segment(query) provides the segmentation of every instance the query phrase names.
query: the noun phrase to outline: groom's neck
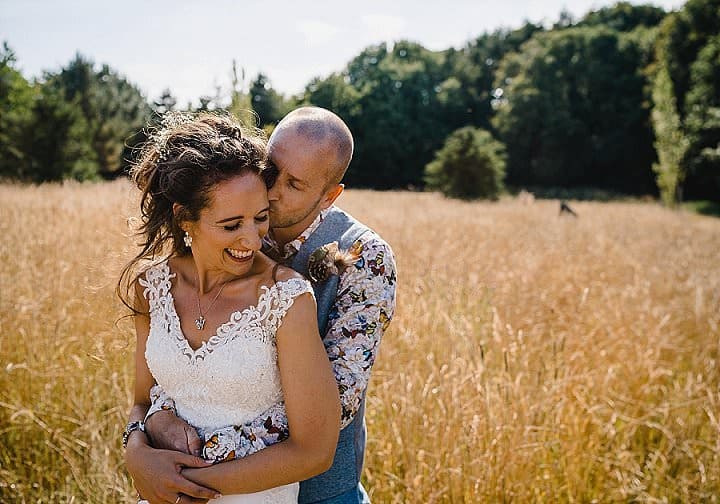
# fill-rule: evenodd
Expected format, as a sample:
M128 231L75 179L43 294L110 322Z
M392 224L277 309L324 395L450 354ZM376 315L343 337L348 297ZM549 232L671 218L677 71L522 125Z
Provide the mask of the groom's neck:
M271 231L272 237L277 244L280 250L283 250L286 244L291 242L297 238L308 227L306 226L301 229L298 229L294 226L289 228L273 228Z
M297 238L311 226L320 213L320 208L305 217L302 221L287 227L278 227L272 228L272 234L273 238L282 251L286 244L291 242Z

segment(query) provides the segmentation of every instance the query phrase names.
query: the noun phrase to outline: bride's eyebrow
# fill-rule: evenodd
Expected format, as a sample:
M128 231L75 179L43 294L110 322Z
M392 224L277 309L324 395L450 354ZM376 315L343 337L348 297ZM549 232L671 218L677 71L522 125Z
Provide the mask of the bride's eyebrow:
M226 218L216 221L216 224L220 224L231 221L236 220L241 220L245 217L241 215L237 216L235 216ZM268 211L269 211L269 206L268 206L258 212L258 214Z

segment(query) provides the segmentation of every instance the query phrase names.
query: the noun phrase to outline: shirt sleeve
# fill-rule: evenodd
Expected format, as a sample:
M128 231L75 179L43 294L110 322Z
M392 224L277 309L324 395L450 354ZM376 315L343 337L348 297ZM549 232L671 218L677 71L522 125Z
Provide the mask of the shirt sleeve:
M389 245L373 234L369 239L361 239L351 247L360 255L359 260L343 272L339 284L337 298L331 310L324 342L339 388L342 409L341 428L345 428L354 419L364 398L381 339L394 315L396 294L396 268L393 253Z
M283 441L289 436L288 423L284 403L280 402L273 405L253 421L243 425L230 426L205 433L201 440L203 444L202 453L203 458L211 462L215 463L247 456L273 444ZM162 410L168 410L176 414L175 403L160 385L156 384L150 389L151 406L146 415L145 422L153 414Z
M147 422L150 416L159 411L168 410L176 414L175 404L173 399L165 392L159 384L155 384L150 390L151 405L146 414L144 421Z

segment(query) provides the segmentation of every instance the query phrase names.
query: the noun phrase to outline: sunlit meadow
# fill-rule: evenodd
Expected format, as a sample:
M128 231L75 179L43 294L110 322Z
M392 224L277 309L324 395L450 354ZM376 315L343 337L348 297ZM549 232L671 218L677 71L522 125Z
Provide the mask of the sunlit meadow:
M367 417L369 436L364 479L374 502L716 502L720 493L720 220L664 209L652 203L573 203L580 218L559 218L557 201L478 203L459 202L424 193L348 191L339 204L381 233L395 250L399 272L398 313L383 341L368 395ZM131 402L133 337L131 326L113 292L117 273L134 249L126 221L133 213L133 194L126 182L91 185L0 186L0 502L133 502L134 492L123 466L120 438Z

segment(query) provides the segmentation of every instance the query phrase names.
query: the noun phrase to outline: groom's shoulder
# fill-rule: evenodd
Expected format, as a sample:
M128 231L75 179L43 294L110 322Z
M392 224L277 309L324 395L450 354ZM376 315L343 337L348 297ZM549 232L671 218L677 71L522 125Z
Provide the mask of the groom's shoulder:
M379 233L369 226L361 222L345 211L336 207L338 211L342 213L342 218L352 225L348 229L348 235L344 236L345 240L341 240L341 247L358 255L362 259L355 265L358 270L372 270L374 277L379 274L392 276L395 268L395 260L394 253L390 245Z
M381 248L393 252L388 242L383 239L378 232L366 224L357 219L348 212L338 207L333 207L333 214L334 218L344 223L342 235L347 235L352 237L351 243L359 242L366 246L371 246L374 248Z

